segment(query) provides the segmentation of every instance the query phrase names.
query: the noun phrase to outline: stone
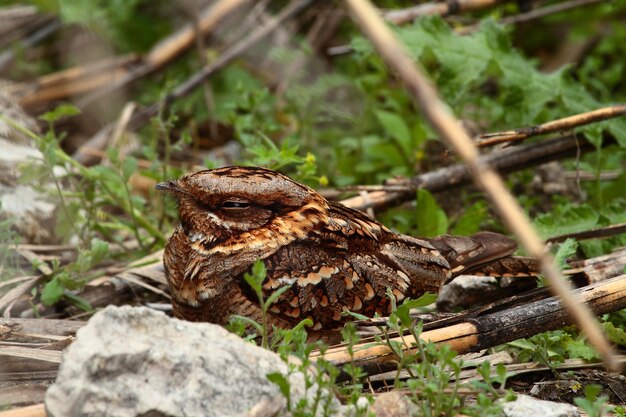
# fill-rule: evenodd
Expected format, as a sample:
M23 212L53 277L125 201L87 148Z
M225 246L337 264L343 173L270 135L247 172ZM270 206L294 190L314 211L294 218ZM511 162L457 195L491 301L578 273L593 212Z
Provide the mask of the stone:
M553 417L579 417L580 413L576 407L570 404L547 401L537 399L528 395L518 394L516 401L508 402L503 404L503 410L506 417L526 417L530 416Z
M11 219L13 228L20 237L20 243L27 243L42 244L55 242L54 230L56 222L56 214L57 206L52 201L50 197L29 187L21 185L5 186L0 183L0 220Z
M170 318L163 313L143 307L109 306L93 316L85 326L78 331L76 341L65 350L56 382L47 392L45 404L49 416L225 416L264 415L264 409L285 411L287 403L278 386L267 379L267 374L278 372L287 376L289 367L278 355L249 343L220 327L209 323L193 323ZM341 415L340 403L336 398L316 385L305 389L305 374L293 370L288 376L291 389L291 405L306 397L312 405L315 394L321 393L321 404L328 404L335 415Z
M376 417L409 417L418 415L418 407L408 399L405 394L395 391L391 391L375 397L377 398L370 410L373 412Z
M45 193L37 191L29 186L20 184L21 166L35 160L41 160L43 156L39 150L35 148L32 139L12 124L0 119L0 178L0 222L9 218L12 227L20 238L18 243L32 243L36 244L55 243L54 228L56 221L57 202ZM35 133L39 133L36 120L25 113L11 96L3 91L4 82L0 81L0 114L13 122Z

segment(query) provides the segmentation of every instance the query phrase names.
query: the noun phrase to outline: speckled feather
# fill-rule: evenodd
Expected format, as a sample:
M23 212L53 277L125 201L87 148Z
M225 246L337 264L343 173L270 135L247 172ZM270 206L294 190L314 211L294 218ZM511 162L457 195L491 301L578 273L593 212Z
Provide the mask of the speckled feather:
M257 258L264 260L268 275L263 287L266 297L283 286L290 286L269 309L269 322L280 327L290 327L308 317L313 320L313 337L324 337L329 332L334 332L350 319L343 311L351 311L368 316L389 313L390 301L386 293L389 289L399 302L407 297L415 298L427 291L436 292L451 278L464 272L512 272L506 261L517 245L505 236L485 231L470 237L444 236L432 239L420 239L394 233L363 213L329 201L311 189L271 170L248 167L228 167L197 172L174 181L159 184L156 188L171 192L178 200L181 223L169 240L164 255L166 274L171 291L174 314L179 318L225 324L233 314L243 315L259 321L261 314L256 297L242 278Z

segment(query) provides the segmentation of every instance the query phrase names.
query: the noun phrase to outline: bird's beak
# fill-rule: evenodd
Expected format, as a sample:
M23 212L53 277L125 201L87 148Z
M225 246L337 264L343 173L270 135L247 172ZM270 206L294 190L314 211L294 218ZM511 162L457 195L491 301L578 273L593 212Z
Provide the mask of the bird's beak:
M162 182L157 184L154 188L160 191L168 191L176 193L180 193L185 191L179 187L177 181L165 181L167 182Z

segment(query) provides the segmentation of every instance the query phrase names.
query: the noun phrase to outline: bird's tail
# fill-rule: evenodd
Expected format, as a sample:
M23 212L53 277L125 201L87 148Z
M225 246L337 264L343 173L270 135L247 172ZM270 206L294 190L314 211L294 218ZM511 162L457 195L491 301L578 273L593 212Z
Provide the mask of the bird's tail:
M517 243L508 237L492 232L480 232L468 237L446 235L428 240L446 259L450 265L452 272L452 278L460 275L467 274L504 277L517 276L534 276L538 274L539 268L537 261L532 258L511 256L517 248Z

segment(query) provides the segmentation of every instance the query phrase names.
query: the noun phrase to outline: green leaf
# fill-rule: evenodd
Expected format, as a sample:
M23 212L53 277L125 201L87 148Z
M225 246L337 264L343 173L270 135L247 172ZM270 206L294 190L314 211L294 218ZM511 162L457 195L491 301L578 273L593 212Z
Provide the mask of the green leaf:
M513 341L506 344L508 345L522 349L525 349L532 350L537 348L536 344L532 342L527 339L520 339Z
M260 298L262 295L262 284L266 277L266 270L265 265L262 260L257 260L253 265L250 273L244 273L244 279Z
M97 238L93 238L91 242L90 255L90 260L91 266L98 265L109 253L109 243Z
M417 192L417 199L416 216L417 232L419 236L429 237L436 236L446 233L448 228L448 220L446 214L440 207L430 192L420 188Z
M437 294L426 292L417 299L408 299L403 302L403 305L407 305L408 309L412 309L421 307L425 307L434 303L437 299Z
M135 173L137 172L138 168L138 163L136 158L132 157L127 157L123 162L122 168L123 176L126 181Z
M599 358L599 356L594 348L585 343L583 338L579 337L578 339L574 339L567 342L565 348L570 358L581 358L585 360L591 360Z
M411 149L406 149L410 146L411 138L410 129L402 117L394 113L382 110L379 110L375 113L378 120L389 135L398 141L406 152Z
M555 261L559 268L564 269L568 267L566 260L575 254L578 249L578 245L577 241L571 238L567 238L564 242L560 244L557 251L555 255Z
M452 231L453 234L467 236L471 235L479 231L482 223L485 219L488 212L486 203L483 201L479 201L466 209L462 216L457 221Z
M57 303L61 299L64 294L65 287L62 284L58 274L54 278L44 285L41 295L41 300L45 306L51 306Z
M86 312L91 312L95 311L94 309L88 301L81 297L68 292L64 296L71 301L75 306Z
M285 292L291 288L292 287L288 285L282 287L277 290L272 292L270 296L265 300L264 304L266 308L267 308L272 304Z
M607 322L602 324L605 331L610 341L621 346L626 346L626 332L623 328L617 327L611 322Z
M567 204L566 205L558 207L552 212L541 215L536 218L534 223L541 237L545 239L554 236L579 232L594 228L598 224L599 218L599 213L588 205L574 206Z
M53 110L45 113L39 118L50 123L53 123L66 116L72 116L77 115L81 113L77 107L70 104L63 104L58 106Z
M282 374L278 372L274 372L266 375L267 379L278 386L281 392L288 401L290 397L290 384L287 378Z

